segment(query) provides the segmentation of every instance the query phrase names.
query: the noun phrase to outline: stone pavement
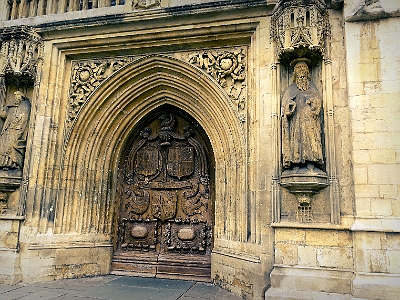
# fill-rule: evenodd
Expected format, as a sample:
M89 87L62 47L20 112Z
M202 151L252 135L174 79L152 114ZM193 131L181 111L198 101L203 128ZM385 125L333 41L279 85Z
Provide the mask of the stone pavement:
M92 277L86 278L58 280L50 282L30 284L0 285L0 300L22 299L31 300L44 300L48 299L67 300L88 300L92 299L111 300L115 299L122 300L146 300L150 299L181 300L197 300L201 299L226 300L240 300L241 298L230 293L210 283L206 283L191 281L151 278L146 278L108 275L106 276Z

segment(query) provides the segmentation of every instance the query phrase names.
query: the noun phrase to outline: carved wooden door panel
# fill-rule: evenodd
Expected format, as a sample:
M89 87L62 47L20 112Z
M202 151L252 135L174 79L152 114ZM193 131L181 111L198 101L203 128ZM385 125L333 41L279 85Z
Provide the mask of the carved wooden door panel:
M210 279L210 257L212 242L213 199L210 190L210 149L207 138L201 130L200 126L178 109L169 108L157 114L145 124L140 132L126 150L124 162L120 167L119 180L119 195L120 207L116 247L113 258L113 273L120 273L147 276L188 278L193 277L206 280Z

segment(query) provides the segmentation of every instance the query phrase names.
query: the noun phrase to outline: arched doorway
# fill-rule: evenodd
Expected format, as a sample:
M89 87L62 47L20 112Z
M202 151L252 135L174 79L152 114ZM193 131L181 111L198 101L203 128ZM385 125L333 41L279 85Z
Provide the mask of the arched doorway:
M112 261L112 273L119 274L159 277L211 280L211 252L213 244L214 197L214 160L211 145L207 135L195 119L181 109L170 105L164 105L147 114L138 124L123 149L119 165L117 197L118 201L114 253Z

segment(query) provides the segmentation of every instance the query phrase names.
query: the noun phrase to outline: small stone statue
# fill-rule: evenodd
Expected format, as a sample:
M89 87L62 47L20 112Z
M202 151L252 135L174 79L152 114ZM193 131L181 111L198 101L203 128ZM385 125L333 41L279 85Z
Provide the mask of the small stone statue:
M320 115L322 104L322 100L318 91L314 83L310 81L310 74L308 66L309 60L305 59L296 59L291 65L295 64L294 69L293 82L286 90L282 98L282 150L283 168L286 170L291 169L295 171L305 167L311 171L316 167L322 170L324 167L324 162L322 148L322 144L321 119Z
M11 169L22 169L25 149L26 130L27 128L31 106L29 101L22 92L16 91L14 94L14 99L13 103L7 105L2 109L0 111L0 117L6 120L0 134L0 169L6 170Z

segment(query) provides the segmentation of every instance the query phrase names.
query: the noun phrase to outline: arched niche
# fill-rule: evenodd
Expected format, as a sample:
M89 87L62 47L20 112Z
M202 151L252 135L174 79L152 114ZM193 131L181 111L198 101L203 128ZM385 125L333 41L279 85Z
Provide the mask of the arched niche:
M239 120L230 100L225 91L205 72L187 63L165 56L148 56L135 60L112 75L97 88L83 105L67 137L64 152L64 163L61 174L61 185L55 222L56 231L63 234L70 232L104 234L106 239L113 230L113 218L115 211L115 196L117 185L118 164L129 137L145 117L151 112L164 105L171 105L184 111L198 122L208 136L214 154L215 164L215 224L214 231L215 237L241 241L245 240L247 231L246 198L246 144L243 132L243 125Z

